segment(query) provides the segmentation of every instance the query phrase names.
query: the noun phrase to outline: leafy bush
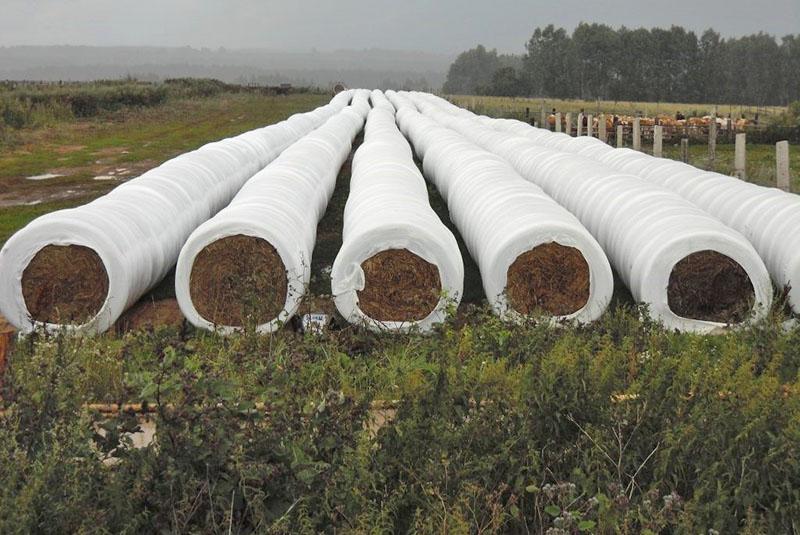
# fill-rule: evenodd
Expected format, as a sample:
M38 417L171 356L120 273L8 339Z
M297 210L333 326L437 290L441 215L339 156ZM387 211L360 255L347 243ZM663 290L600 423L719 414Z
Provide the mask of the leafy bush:
M534 324L506 325L484 310L469 310L431 336L370 334L350 327L315 338L286 331L270 336L241 335L225 338L202 332L158 331L92 338L36 335L20 342L11 357L3 394L7 409L0 424L0 531L231 532L547 532L552 533L793 532L800 514L800 384L800 328L785 332L778 317L742 331L714 337L674 334L640 321L636 311L618 307L593 326L554 328ZM155 410L156 436L153 445L136 450L125 433L138 425L132 413L111 417L91 412L87 402L142 402Z

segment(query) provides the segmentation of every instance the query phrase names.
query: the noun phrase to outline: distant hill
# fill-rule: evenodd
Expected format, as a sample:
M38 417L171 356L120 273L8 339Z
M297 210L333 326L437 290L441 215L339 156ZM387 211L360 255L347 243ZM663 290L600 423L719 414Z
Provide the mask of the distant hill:
M338 80L351 87L405 87L413 89L439 89L444 82L447 70L454 57L450 55L421 52L373 49L360 50L288 52L259 49L239 49L235 50L182 47L100 47L78 46L16 46L0 48L0 80L86 81L96 79L111 79L130 76L145 80L157 80L176 77L210 77L233 83L275 84L290 83L295 85L329 87Z

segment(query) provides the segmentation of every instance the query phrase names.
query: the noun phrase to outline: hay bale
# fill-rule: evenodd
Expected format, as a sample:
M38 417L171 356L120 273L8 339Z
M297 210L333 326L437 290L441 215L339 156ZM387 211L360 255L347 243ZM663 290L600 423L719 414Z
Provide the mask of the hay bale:
M725 323L735 323L743 321L752 310L755 299L755 293L752 282L744 269L734 259L715 251L705 250L690 254L679 261L673 268L669 276L668 293L668 306L676 314L686 318Z
M199 314L212 323L228 326L260 325L274 320L284 308L288 290L287 271L276 249L264 239L240 234L222 238L209 244L195 257L190 276L190 292L192 301Z
M587 304L590 296L590 269L586 260L578 249L552 242L539 245L518 256L508 269L507 284L507 297L512 308L518 312L527 315L542 311L554 316L565 316L577 312Z
M372 319L383 322L402 322L419 321L427 317L437 306L442 292L442 287L438 267L405 249L390 249L379 252L366 260L361 264L364 275L365 284L363 290L357 292L360 309Z
M94 250L88 247L77 245L47 245L38 251L23 271L21 283L23 297L30 316L37 321L56 324L83 324L95 317L102 307L108 295L109 278L102 260Z

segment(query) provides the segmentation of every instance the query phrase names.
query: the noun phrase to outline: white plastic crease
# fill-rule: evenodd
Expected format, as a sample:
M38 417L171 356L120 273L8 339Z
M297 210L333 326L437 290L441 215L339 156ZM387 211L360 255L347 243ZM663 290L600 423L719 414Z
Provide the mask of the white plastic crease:
M800 196L772 188L745 182L734 177L700 169L682 162L662 158L625 148L616 149L594 138L583 137L577 138L554 136L519 121L505 120L497 123L498 127L524 135L540 143L547 139L561 150L587 156L620 171L631 174L674 191L745 236L759 253L777 287L789 289L789 302L794 311L800 313L800 224Z
M331 274L331 287L337 309L351 323L364 325L373 330L393 330L404 331L415 329L425 332L444 320L450 307L455 308L460 301L463 291L464 267L456 239L438 217L429 204L425 180L415 164L410 146L395 124L395 110L380 90L375 90L370 94L373 108L368 115L363 143L353 157L349 196L344 213L343 244L334 262ZM423 319L415 321L383 321L372 318L359 307L358 291L365 289L365 277L361 263L378 253L390 249L405 249L437 267L442 290L441 298L432 311Z
M507 159L521 175L540 186L579 218L602 245L614 267L637 301L647 304L650 315L668 328L693 332L708 332L725 325L718 322L687 318L677 315L669 308L667 291L670 275L677 262L695 252L711 250L730 257L745 270L753 286L756 299L749 320L757 320L767 313L772 301L772 288L767 270L757 252L745 237L673 191L573 151L565 152L563 145L575 138L538 129L534 132L524 123L480 117L429 94L413 93L410 97L426 114L462 133L483 147Z
M78 333L96 333L106 331L127 308L163 279L174 265L187 238L198 226L228 204L243 184L282 152L288 146L347 105L352 97L351 92L341 92L330 103L309 112L296 114L279 123L205 145L196 150L181 155L116 188L108 194L80 207L53 212L37 218L9 239L0 253L0 312L21 331L28 332L41 325L51 330L64 328ZM23 296L21 283L24 271L37 252L47 245L79 245L93 249L102 261L108 276L108 294L98 313L85 323L78 325L43 324L32 319Z
M242 329L237 325L218 325L203 317L194 306L190 290L190 278L196 256L211 243L229 236L242 235L264 239L275 248L285 267L288 287L284 307L276 318L256 326L256 331L261 333L274 332L294 315L309 285L312 254L316 239L317 224L324 214L334 189L338 172L350 153L353 140L362 128L369 109L369 90L353 90L352 103L331 117L323 124L283 151L280 156L251 178L241 189L228 206L196 229L187 240L178 259L175 280L176 295L183 314L195 326L227 334Z
M608 260L597 242L574 216L559 205L537 186L525 180L503 159L477 146L462 135L418 113L412 102L399 93L387 90L386 94L398 110L397 120L401 130L410 140L417 154L423 162L423 174L435 185L447 204L451 217L479 268L486 296L496 313L510 319L519 319L520 315L509 306L506 295L508 269L518 256L540 245L553 242L578 249L588 264L590 275L590 296L584 307L568 315L555 317L553 321L568 320L584 323L597 319L607 307L613 292L613 277Z

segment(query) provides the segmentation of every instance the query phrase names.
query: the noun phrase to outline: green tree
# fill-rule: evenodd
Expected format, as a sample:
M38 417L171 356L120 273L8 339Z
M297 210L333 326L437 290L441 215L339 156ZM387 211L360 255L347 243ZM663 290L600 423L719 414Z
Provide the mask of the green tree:
M525 94L525 85L513 67L502 67L494 72L489 90L489 94L500 96L519 96Z
M487 51L483 45L479 45L475 48L461 53L450 67L443 89L446 93L457 94L475 94L481 89L487 89L490 85L494 74L501 65L496 50Z

